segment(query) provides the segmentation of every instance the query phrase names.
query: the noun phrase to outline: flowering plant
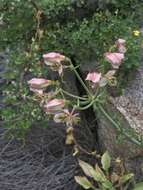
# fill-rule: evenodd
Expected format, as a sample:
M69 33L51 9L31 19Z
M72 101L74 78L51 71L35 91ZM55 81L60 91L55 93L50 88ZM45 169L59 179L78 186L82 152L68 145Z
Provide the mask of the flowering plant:
M104 58L107 63L111 64L110 70L105 73L98 71L89 72L86 77L84 81L77 71L76 68L68 57L57 52L53 52L47 53L43 55L44 62L52 71L57 72L63 81L63 76L66 69L70 69L74 73L84 89L86 94L82 97L77 95L72 94L64 89L61 84L57 81L53 81L42 78L34 78L28 81L29 86L31 91L35 93L35 100L39 101L40 105L47 115L51 116L56 123L64 123L67 128L67 135L66 144L70 144L74 143L74 135L73 137L74 126L79 122L80 118L78 112L81 110L85 110L92 106L96 109L100 105L101 107L102 97L102 92L106 85L116 85L117 83L116 77L116 73L123 61L126 52L125 41L124 39L118 39L113 47L117 48L115 53L111 51L114 48L110 48L110 51L104 54ZM52 86L52 91L46 91L46 87ZM71 97L70 100L66 97L68 96Z

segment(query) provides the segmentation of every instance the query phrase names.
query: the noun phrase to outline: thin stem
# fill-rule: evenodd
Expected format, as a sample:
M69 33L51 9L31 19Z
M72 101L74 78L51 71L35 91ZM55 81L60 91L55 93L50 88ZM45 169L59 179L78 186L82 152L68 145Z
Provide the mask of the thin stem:
M65 99L65 97L62 90L60 90L60 94L61 94L63 99Z
M77 109L81 110L85 110L92 106L94 104L95 100L92 100L87 106L83 107L78 107Z
M70 59L68 60L71 66L71 70L72 68L75 73L79 81L83 87L90 96L92 96L91 92L89 90L83 81L79 74L76 70L76 69L72 63Z
M76 147L84 153L88 155L94 156L96 156L92 154L94 153L91 151L90 152L85 149L77 142L75 137L73 136L74 143Z
M62 89L61 90L62 92L67 95L74 98L82 100L87 100L87 98L80 97L76 95L74 95Z
M101 105L102 104L98 104L98 107L100 110L104 115L114 126L117 130L121 132L121 130L119 126L110 116L104 109ZM137 145L142 147L141 143L137 140L129 135L127 132L123 131L122 130L122 134L126 137L133 143Z

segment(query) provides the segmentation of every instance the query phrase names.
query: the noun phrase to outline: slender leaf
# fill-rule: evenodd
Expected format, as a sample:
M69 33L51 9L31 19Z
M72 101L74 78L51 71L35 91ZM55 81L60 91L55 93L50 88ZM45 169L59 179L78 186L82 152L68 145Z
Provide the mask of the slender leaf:
M102 166L102 168L106 171L108 171L109 167L110 169L111 162L111 158L108 152L106 151L102 156L101 160Z
M143 182L139 182L141 183L136 184L133 190L143 190Z
M79 176L75 176L75 181L85 189L89 189L92 188L92 185L89 180L85 177Z
M86 175L93 178L95 171L95 169L89 164L81 160L79 160L79 164L83 171Z
M94 180L98 182L102 182L106 181L106 177L101 169L100 169L98 165L96 163L96 168L93 174L93 176Z
M102 183L102 186L107 189L111 190L113 188L113 184L108 180L106 180L106 181Z
M135 175L131 173L129 174L123 175L120 179L120 183L122 183L122 184L127 182L128 181Z

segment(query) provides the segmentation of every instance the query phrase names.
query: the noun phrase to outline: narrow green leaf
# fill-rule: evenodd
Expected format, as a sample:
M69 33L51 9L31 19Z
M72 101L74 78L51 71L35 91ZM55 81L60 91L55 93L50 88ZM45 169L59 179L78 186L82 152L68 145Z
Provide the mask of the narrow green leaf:
M122 183L122 184L127 182L128 181L135 175L131 173L129 174L123 175L120 179L120 183Z
M143 190L143 182L139 182L141 183L136 184L133 190Z
M79 176L75 176L74 179L75 177L75 181L85 189L89 189L93 186L92 185L89 180L85 177Z
M86 175L93 178L94 173L95 171L93 167L89 164L81 160L79 160L79 164L83 171Z
M102 183L102 186L107 189L111 190L113 188L113 184L108 180L106 180L106 181Z
M102 156L101 160L102 166L102 168L106 171L108 171L109 167L110 169L111 162L111 158L108 152L106 151Z
M95 169L96 167L95 173L96 171L96 176L95 177L97 178L96 181L103 182L107 180L105 175L98 165L97 163L96 165Z

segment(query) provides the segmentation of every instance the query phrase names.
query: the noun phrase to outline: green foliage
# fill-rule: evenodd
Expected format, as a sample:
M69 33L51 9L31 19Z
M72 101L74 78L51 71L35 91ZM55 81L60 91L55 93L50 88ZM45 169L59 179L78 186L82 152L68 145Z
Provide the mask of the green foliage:
M105 152L102 156L101 160L102 166L102 168L106 171L108 171L109 167L110 169L111 160L110 156L108 152Z
M103 5L106 4L106 9L107 7L109 11L110 10L113 13L118 14L123 16L121 17L128 17L128 16L132 17L137 18L140 23L142 16L143 2L142 2L139 0L125 0L127 1L122 0L118 1L120 0L105 0L103 4Z
M75 181L85 189L102 190L110 190L127 189L128 187L131 188L131 186L130 185L134 175L131 173L126 174L121 161L120 162L119 164L116 163L111 169L111 163L110 165L111 158L108 152L105 152L101 157L101 163L103 170L98 166L98 164L94 167L87 163L83 161L79 160L79 164L82 170L87 177L75 176ZM141 183L137 185L135 186L141 187Z
M89 180L85 177L77 176L75 176L75 179L77 183L81 185L84 189L89 189L93 186L92 185Z
M17 45L18 43L22 44L22 41L28 40L29 38L29 33L33 34L32 33L35 27L35 20L33 16L34 11L31 4L30 5L29 1L9 0L1 0L0 7L0 17L1 17L3 22L2 28L0 37L0 41L4 42L3 43L2 45L15 44Z
M8 47L11 49L10 54L10 60L7 66L7 70L2 77L6 78L6 83L2 87L4 94L4 102L6 106L2 112L2 117L5 122L6 120L8 128L29 128L33 122L37 120L39 114L40 121L45 121L45 118L40 111L38 107L35 108L35 103L32 103L29 97L26 80L33 76L42 77L47 75L47 72L42 64L41 55L48 51L58 51L73 59L78 64L85 64L90 61L95 60L100 63L104 63L103 59L103 55L114 42L117 38L124 38L127 42L127 58L121 68L122 74L118 76L120 79L138 66L139 60L139 51L141 38L140 36L136 37L133 34L133 30L138 30L139 26L135 21L136 13L140 15L142 3L137 1L139 0L117 1L109 0L105 2L105 6L99 6L99 9L91 15L82 19L72 17L78 9L88 7L88 2L79 0L72 4L70 0L48 0L34 1L30 0L26 1L22 0L1 0L0 7L0 20L3 24L0 24L0 37L1 45L0 49L2 50ZM102 64L99 66L103 69L106 69L106 65ZM34 117L31 111L36 109ZM128 10L133 9L132 16Z

